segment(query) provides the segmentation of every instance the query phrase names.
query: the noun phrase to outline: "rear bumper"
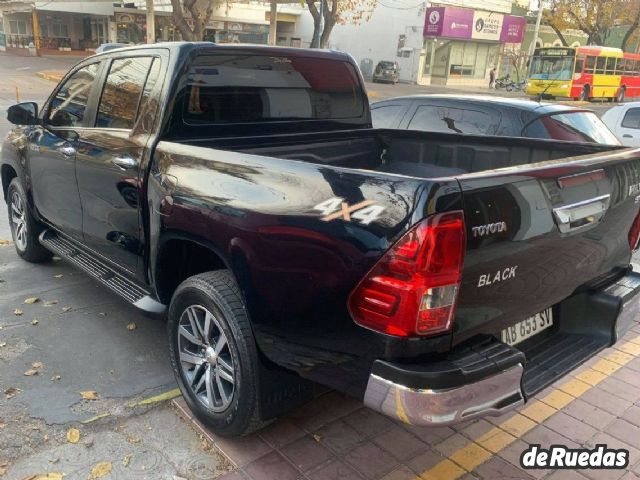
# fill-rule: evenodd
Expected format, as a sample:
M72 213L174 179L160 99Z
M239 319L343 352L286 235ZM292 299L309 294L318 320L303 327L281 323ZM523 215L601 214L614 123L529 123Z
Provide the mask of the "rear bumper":
M375 362L367 384L364 400L366 406L383 414L410 424L421 426L444 426L481 416L497 416L524 403L527 398L567 373L604 348L614 343L623 336L640 314L640 274L631 272L601 291L571 297L561 309L567 318L552 337L543 340L544 344L557 345L557 350L551 354L546 351L542 357L561 356L571 358L568 362L553 360L550 365L540 358L540 344L520 350L506 345L492 337L486 338L480 343L459 352L453 352L447 360L421 365L398 364L379 360ZM569 350L585 337L590 339L581 355L572 359ZM592 320L584 311L597 311L597 318ZM593 326L593 332L588 331L589 324Z

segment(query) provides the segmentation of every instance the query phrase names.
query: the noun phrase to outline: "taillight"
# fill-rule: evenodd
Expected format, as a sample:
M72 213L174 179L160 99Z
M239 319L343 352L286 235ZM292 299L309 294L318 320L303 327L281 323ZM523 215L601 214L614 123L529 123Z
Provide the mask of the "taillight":
M632 251L638 250L638 244L640 237L640 210L636 215L629 231L628 236L629 244Z
M451 328L460 284L465 246L465 234L463 212L456 211L431 216L414 227L392 246L368 273L351 294L349 300L349 310L357 324L395 336L430 335L447 331Z

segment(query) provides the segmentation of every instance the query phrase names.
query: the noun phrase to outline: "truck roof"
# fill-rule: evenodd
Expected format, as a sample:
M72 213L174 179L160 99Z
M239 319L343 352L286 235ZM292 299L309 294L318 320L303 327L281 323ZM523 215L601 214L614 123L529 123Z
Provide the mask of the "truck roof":
M177 42L163 42L131 46L111 50L97 55L115 54L134 51L163 48L178 54L199 50L203 53L208 53L212 54L226 52L230 53L267 54L272 54L276 52L283 55L289 56L321 58L349 61L355 63L350 55L344 52L334 50L287 47L247 44L218 44L211 42L193 42L179 41Z

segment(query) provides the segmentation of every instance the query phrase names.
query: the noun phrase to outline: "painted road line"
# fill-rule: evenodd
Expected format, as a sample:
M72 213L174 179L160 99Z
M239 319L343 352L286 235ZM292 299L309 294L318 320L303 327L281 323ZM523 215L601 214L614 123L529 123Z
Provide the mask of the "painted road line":
M518 413L497 425L476 439L454 452L447 458L420 474L422 479L455 480L472 471L537 426L592 388L634 359L640 356L640 335L618 345L614 345L608 353L602 357L591 367L586 369L575 377L556 386L545 396L530 402Z
M153 396L144 399L137 402L132 403L128 405L130 408L158 403L178 397L181 395L180 389L176 388L175 389Z

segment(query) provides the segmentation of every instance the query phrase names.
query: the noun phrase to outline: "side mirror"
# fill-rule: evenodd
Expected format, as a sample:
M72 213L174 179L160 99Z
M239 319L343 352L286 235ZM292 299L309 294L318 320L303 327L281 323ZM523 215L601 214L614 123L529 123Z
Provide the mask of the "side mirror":
M39 123L38 118L38 105L34 102L24 102L12 106L7 109L7 120L16 125L35 125Z

